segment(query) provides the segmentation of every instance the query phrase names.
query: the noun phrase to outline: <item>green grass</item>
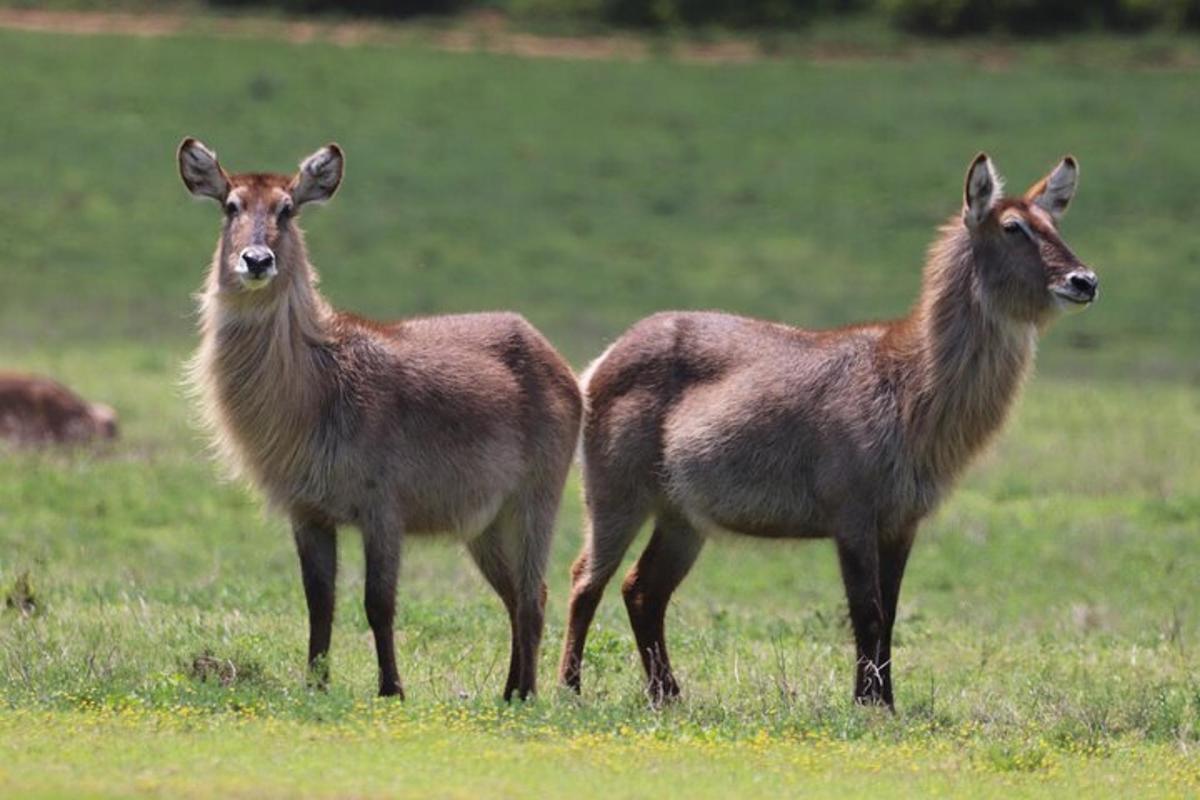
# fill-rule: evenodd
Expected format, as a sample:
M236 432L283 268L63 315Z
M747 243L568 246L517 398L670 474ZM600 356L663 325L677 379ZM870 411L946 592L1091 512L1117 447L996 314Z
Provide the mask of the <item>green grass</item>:
M649 63L547 62L380 47L357 48L201 39L58 38L0 32L7 65L0 86L7 145L0 199L7 211L0 338L13 348L37 342L143 338L185 343L191 333L191 300L216 237L218 210L188 199L173 168L174 146L189 133L215 147L229 168L292 170L300 158L331 138L347 149L347 181L331 206L305 214L313 256L333 302L383 317L498 306L521 308L576 362L584 362L634 319L665 307L714 307L819 325L903 313L916 291L921 260L934 227L958 208L964 171L977 150L987 149L1019 190L1071 150L1082 162L1081 190L1064 228L1067 239L1101 276L1105 305L1044 342L1044 363L1055 371L1195 375L1200 319L1182 299L1200 297L1200 250L1188 230L1200 213L1200 199L1188 169L1200 120L1192 73L1036 65L992 71L933 56L910 63L822 65L790 61L728 67Z
M1015 63L997 72L934 55L908 63L821 65L789 61L720 68L652 61L635 64L542 62L371 46L358 48L205 39L60 38L0 32L0 116L0 362L53 374L122 413L123 440L95 451L0 454L0 596L34 611L0 607L0 795L274 796L845 795L871 791L962 796L1190 796L1200 791L1200 682L1193 670L1200 639L1200 495L1197 278L1194 74ZM711 542L667 619L685 699L662 712L647 707L625 615L613 586L589 641L582 699L552 689L569 563L580 542L577 479L569 484L553 556L541 698L524 708L499 704L508 633L502 609L456 545L410 542L401 583L398 650L409 702L378 702L356 535L345 535L329 693L304 689L305 606L288 532L247 490L218 481L178 382L193 337L192 298L216 237L217 209L189 201L173 169L173 147L186 132L204 137L233 169L285 169L329 138L348 150L347 181L335 202L304 217L314 258L334 303L379 317L508 306L523 311L580 366L632 320L663 307L718 307L816 326L904 312L916 288L921 255L935 225L956 208L967 161L985 147L1020 188L1068 149L1082 160L1083 184L1064 233L1103 280L1102 302L1049 333L1038 371L1007 433L921 533L905 587L897 633L897 716L851 705L851 649L833 550L827 543Z

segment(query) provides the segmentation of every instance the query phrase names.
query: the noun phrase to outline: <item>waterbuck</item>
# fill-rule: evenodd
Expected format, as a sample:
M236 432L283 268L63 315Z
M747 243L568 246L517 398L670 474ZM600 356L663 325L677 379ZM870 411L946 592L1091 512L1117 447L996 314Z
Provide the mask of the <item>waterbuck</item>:
M337 144L328 144L304 160L295 176L257 173L227 175L211 149L189 137L178 148L178 165L183 182L193 194L218 200L224 211L221 233L200 302L201 344L191 366L191 378L220 451L266 495L270 505L291 517L310 618L309 663L313 680L325 684L334 606L337 526L350 523L360 529L366 556L365 610L376 643L380 695L404 695L395 663L392 625L403 536L445 531L459 536L508 611L512 628L511 657L504 697L535 692L537 653L544 623L544 573L557 509L580 427L581 399L572 370L541 334L519 315L502 313L443 316L380 324L333 310L321 296L296 218L304 205L329 199L341 184L344 158Z
M50 443L83 443L99 439L115 439L118 434L118 422L115 410L104 404L88 402L62 384L43 376L0 371L0 439L6 439L22 445L40 445Z
M696 559L708 534L721 530L768 538L832 538L836 543L857 649L854 697L861 703L893 705L890 643L903 570L919 523L944 498L957 476L1002 424L1032 363L1036 336L1061 310L1085 307L1097 297L1097 278L1062 241L1056 228L1076 189L1077 166L1070 156L1020 198L1005 199L989 158L980 153L967 172L964 210L944 226L929 252L920 296L909 315L896 321L814 331L718 313L661 313L638 322L590 367L581 380L585 404L582 456L588 528L582 552L572 569L573 585L559 679L578 692L585 637L603 590L643 522L653 514L654 530L648 545L623 583L623 596L654 701L678 695L664 639L664 617L669 599Z

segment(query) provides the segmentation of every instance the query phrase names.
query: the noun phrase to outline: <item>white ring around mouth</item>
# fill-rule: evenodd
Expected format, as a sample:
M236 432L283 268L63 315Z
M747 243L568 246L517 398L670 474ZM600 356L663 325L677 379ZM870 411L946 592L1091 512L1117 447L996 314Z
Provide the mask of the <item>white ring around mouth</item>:
M1055 288L1050 291L1054 297L1056 305L1061 309L1068 310L1081 310L1089 306L1096 299L1095 296L1089 298L1068 288Z
M273 265L260 277L252 277L247 267L244 264L240 263L235 266L234 271L242 287L250 291L259 290L269 284L271 280L277 276L278 272L277 268Z
M1084 296L1066 293L1064 292L1054 292L1061 299L1069 301L1078 304L1087 304L1092 302L1092 299Z
M274 275L268 275L261 278L253 278L243 275L240 279L244 288L251 290L257 290L262 288L269 284Z

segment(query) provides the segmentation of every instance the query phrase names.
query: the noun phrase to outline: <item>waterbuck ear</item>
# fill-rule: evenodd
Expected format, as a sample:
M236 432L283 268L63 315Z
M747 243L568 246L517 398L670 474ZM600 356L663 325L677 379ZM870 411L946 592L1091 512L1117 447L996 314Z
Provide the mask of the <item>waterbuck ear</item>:
M215 153L200 141L188 136L180 144L177 154L180 175L188 190L194 195L214 198L220 202L224 200L229 190L229 178L219 164Z
M291 195L296 206L311 202L324 202L333 196L341 182L344 170L344 156L340 147L334 143L330 143L304 159L291 183Z
M981 152L976 156L967 173L965 185L963 218L965 223L970 229L982 223L997 201L1001 198L1003 183L986 154Z
M1076 190L1078 178L1078 164L1072 156L1066 155L1053 171L1032 186L1025 194L1025 200L1043 209L1057 221L1066 211Z

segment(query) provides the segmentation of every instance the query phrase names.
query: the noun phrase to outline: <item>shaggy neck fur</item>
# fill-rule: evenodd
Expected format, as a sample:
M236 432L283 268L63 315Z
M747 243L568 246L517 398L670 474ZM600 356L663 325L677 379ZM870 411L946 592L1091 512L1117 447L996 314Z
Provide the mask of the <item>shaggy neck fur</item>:
M205 291L200 297L201 345L189 368L189 381L200 398L204 421L214 437L216 448L236 474L250 476L276 502L283 503L310 462L313 449L306 447L308 434L315 429L321 403L318 391L322 384L316 362L319 347L328 342L332 310L316 290L316 277L298 231L290 247L276 251L281 264L277 284L252 293L220 288L219 273L225 255L219 247Z
M1022 386L1033 359L1036 330L1034 324L1017 321L989 306L980 275L981 266L967 230L957 219L945 227L931 249L924 274L922 292L913 311L893 329L889 344L895 356L904 427L916 468L939 484L952 481L1001 427Z

